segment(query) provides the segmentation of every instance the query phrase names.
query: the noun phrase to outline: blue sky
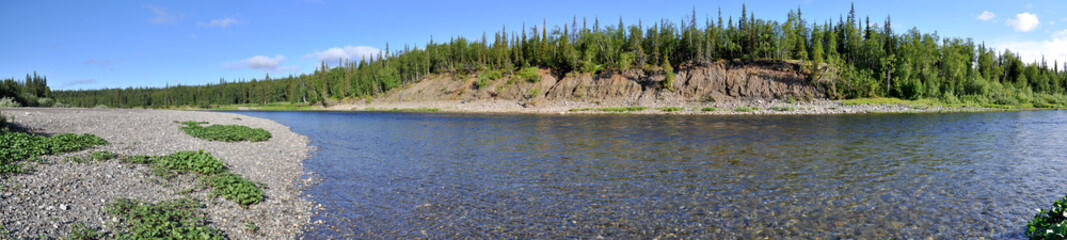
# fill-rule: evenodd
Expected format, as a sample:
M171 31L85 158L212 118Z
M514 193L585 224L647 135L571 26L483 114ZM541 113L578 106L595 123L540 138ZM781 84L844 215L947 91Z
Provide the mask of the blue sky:
M707 16L715 17L720 6L724 16L740 16L742 2L759 18L783 20L790 9L800 7L809 22L820 22L847 14L851 1L794 0L790 1L492 1L344 1L322 0L288 1L31 1L0 0L0 78L21 78L34 71L47 76L52 89L89 89L217 83L221 77L228 81L311 72L322 58L334 59L338 56L356 57L383 49L389 44L391 49L423 45L432 37L437 41L446 41L452 37L480 38L483 32L493 33L506 26L509 32L518 31L524 21L528 28L545 20L550 26L570 23L574 16L587 18L590 25L596 16L605 24L616 24L621 16L628 26L640 20L649 23L665 18L677 23L695 8L700 22ZM1025 59L1045 58L1067 61L1067 3L1060 0L1024 1L915 1L860 1L855 3L857 14L879 24L889 15L897 33L916 27L923 32L938 32L941 37L968 37L1001 50L1007 48L1022 53Z

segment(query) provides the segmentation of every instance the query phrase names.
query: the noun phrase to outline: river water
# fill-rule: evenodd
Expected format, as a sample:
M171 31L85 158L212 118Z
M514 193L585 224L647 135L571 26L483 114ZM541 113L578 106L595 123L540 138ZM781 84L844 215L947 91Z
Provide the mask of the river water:
M330 238L606 238L610 239L685 238L866 238L1021 238L1026 224L1040 208L1047 208L1067 191L1067 111L1036 111L1026 112L790 116L575 115L333 112L238 112L246 115L273 119L308 137L317 150L303 165L322 182L304 191L323 207L311 221L323 221L305 230L304 237L313 239Z

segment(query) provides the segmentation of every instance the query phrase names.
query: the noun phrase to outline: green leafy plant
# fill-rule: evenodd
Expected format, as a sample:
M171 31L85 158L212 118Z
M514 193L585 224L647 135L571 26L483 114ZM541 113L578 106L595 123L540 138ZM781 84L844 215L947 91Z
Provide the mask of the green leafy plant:
M792 106L775 106L771 108L771 109L775 111L792 111L796 110L796 108Z
M523 80L530 82L539 82L540 80L540 76L538 73L538 69L535 67L526 67L517 72L517 76Z
M43 155L83 150L98 145L106 145L108 142L92 134L62 134L49 137L37 136L19 132L14 132L6 130L0 130L0 175L26 172L28 170L16 162L32 159L36 159Z
M3 97L5 98L0 99L0 107L9 108L21 107L21 104L11 97Z
M180 173L186 173L191 172L208 175L217 174L225 172L226 170L222 162L210 154L201 150L196 152L190 151L183 151L154 159L156 164L168 170Z
M98 229L86 227L83 223L79 222L73 224L70 234L63 239L70 240L94 240L105 239L106 235L96 230Z
M98 161L104 161L116 158L118 156L117 155L109 151L98 151L91 153L89 156L90 159Z
M212 195L222 196L239 204L245 206L258 203L264 199L263 192L259 187L260 184L247 179L240 175L229 173L223 173L210 176L204 179L206 185L213 187Z
M662 107L656 109L666 112L670 112L681 111L685 109L681 107L680 107Z
M701 111L708 112L712 111L716 111L717 109L714 107L705 107L701 109Z
M750 112L755 111L760 109L757 107L753 107L742 106L735 108L736 113L737 112Z
M493 70L489 70L491 71L486 71L479 75L478 80L476 83L477 88L479 89L483 89L488 86L488 82L496 80L502 77L502 73L499 71Z
M271 133L261 128L251 128L246 126L234 125L213 125L206 127L199 126L202 124L207 124L207 122L201 122L187 121L181 123L187 126L180 128L191 136L203 139L210 140L230 142L241 141L247 141L256 142L269 140L271 137Z
M1027 225L1027 230L1024 234L1031 239L1049 240L1056 239L1067 239L1067 195L1062 199L1055 201L1050 209L1041 209Z
M254 233L258 231L259 230L259 226L258 226L253 222L249 220L250 221L246 221L245 226L248 230Z
M121 220L116 226L115 239L225 239L219 230L209 227L203 213L197 210L201 205L195 200L187 198L181 198L154 203L150 203L128 199L119 199L108 205L108 213L117 216Z

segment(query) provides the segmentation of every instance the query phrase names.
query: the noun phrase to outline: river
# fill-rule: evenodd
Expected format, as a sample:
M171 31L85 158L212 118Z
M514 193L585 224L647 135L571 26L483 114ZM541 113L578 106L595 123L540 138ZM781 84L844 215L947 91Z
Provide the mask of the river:
M571 115L436 113L337 112L266 112L244 111L238 113L275 120L308 137L317 150L304 164L309 174L323 181L304 191L322 207L312 221L323 221L305 230L304 237L313 239L330 238L607 238L611 239L686 238L852 238L871 239L902 238L1021 238L1026 224L1040 208L1047 208L1067 192L1067 111L924 114L808 115L792 116Z

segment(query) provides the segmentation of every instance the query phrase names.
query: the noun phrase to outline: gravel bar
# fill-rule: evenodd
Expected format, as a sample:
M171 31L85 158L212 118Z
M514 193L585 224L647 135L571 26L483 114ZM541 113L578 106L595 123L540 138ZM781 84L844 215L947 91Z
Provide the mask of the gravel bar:
M308 183L301 160L307 159L309 153L308 138L293 132L286 126L270 120L230 113L126 109L60 109L10 108L0 110L15 126L37 134L92 133L106 140L111 144L81 151L43 157L41 162L23 162L35 170L30 173L4 177L0 183L0 227L9 233L0 239L12 237L21 239L58 238L68 235L76 222L107 233L117 219L106 213L106 205L121 197L152 202L191 196L207 206L204 210L211 225L231 239L295 239L309 222L312 202L301 196L301 191ZM196 174L185 174L173 179L165 179L152 175L150 166L138 164L124 164L116 160L77 163L64 160L68 156L85 156L94 151L110 151L121 155L166 155L185 150L194 151L203 150L222 160L231 172L242 175L253 181L264 183L265 201L246 208L223 198L210 196L210 190L199 184ZM211 124L233 124L265 129L273 135L268 142L228 142L210 141L192 137L180 130L181 125L173 121L205 121ZM248 227L249 221L259 228L255 230Z

